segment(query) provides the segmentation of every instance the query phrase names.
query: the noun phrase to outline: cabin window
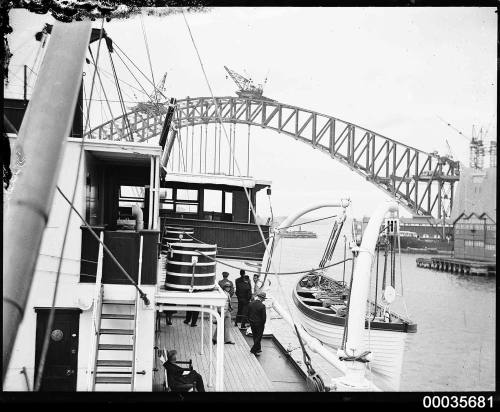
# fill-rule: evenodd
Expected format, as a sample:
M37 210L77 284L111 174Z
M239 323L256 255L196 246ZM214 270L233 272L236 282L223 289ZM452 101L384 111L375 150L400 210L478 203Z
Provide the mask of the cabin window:
M224 192L225 198L224 213L228 214L232 214L232 208L233 196L232 192Z
M122 207L122 203L128 203L132 202L134 204L138 202L143 203L144 199L144 195L145 189L144 187L136 186L120 186L120 207ZM143 207L143 204L140 206Z
M144 208L144 196L145 188L138 186L120 186L119 201L119 219L131 217L131 208L135 205L139 206L140 208Z
M197 201L198 197L198 192L197 190L189 189L177 189L176 192L176 199L178 200Z
M160 200L173 200L173 189L171 188L160 188Z
M204 189L204 200L203 211L207 212L211 212L222 213L222 191L220 190Z
M173 189L171 188L160 188L160 209L167 210L174 210L173 193Z
M176 202L175 207L175 212L178 213L190 213L197 214L198 212L198 204L187 203L181 202Z

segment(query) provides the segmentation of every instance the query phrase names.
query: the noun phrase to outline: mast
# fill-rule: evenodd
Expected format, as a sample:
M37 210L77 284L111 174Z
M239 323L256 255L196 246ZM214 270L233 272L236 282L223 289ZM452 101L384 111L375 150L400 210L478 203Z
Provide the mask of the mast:
M26 164L20 173L5 214L4 223L4 238L9 240L4 246L3 270L4 274L3 309L3 379L5 377L18 329L23 317L33 277L43 233L48 220L66 140L70 133L76 104L81 82L82 69L91 31L90 21L68 23L56 22L52 32L52 38L48 46L32 96L17 138L23 142L26 159Z

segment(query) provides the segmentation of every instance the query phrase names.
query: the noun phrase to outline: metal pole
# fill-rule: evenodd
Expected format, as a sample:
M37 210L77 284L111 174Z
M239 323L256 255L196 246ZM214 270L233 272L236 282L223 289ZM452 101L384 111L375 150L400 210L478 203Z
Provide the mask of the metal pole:
M201 317L201 347L200 354L203 355L204 353L204 313L203 311L204 305L201 305L201 309L200 313Z
M247 145L247 176L250 176L249 172L250 170L250 125L248 125Z
M212 386L213 385L213 381L212 376L213 376L212 372L213 362L213 347L210 347L209 356L209 375L208 386ZM211 312L209 314L209 337L210 341L212 339L213 331L213 316ZM210 305L210 309L213 309L212 305L211 307Z
M216 370L216 391L223 391L224 386L223 382L224 366L223 367L224 358L223 360L224 354L224 321L225 311L223 305L220 309L220 315L217 324L217 339Z
M27 65L24 65L24 98L25 103L27 100Z
M49 215L66 139L70 132L81 81L81 76L86 50L90 38L91 24L88 20L69 24L55 22L50 42L40 70L33 94L20 129L18 139L24 142L24 149L27 163L19 175L4 217L4 238L10 240L4 247L4 259L3 270L4 274L3 313L3 378L5 378L18 329L22 320L30 289L43 234Z

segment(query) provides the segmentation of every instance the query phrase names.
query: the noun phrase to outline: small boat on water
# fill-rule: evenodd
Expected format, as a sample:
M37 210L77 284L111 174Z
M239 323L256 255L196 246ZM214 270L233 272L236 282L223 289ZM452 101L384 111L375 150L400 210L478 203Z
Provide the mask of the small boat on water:
M301 230L299 227L299 230L287 231L282 234L283 239L284 238L317 238L317 234L314 232L305 230Z

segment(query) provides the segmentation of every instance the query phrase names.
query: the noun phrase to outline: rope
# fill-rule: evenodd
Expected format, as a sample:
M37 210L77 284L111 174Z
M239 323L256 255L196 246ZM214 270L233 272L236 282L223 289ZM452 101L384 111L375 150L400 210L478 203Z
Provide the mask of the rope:
M340 356L339 359L345 361L356 361L364 363L368 363L370 361L366 359L366 356L371 353L370 351L366 351L357 356Z
M331 215L329 216L317 219L304 222L303 223L299 223L292 225L280 228L280 230L294 227L308 224L320 221L327 220L338 216L336 215Z
M219 120L220 126L224 131L225 139L229 142L226 130L224 126L220 112L220 109L214 96L214 94L207 75L197 46L191 31L191 29L187 20L183 9L181 9L182 14L190 36L191 40L196 52L200 65L212 98L215 108L215 113ZM245 185L243 185L243 188L256 223L258 229L263 242L267 247L267 243L261 227L257 222L257 215L253 204L252 203L251 198ZM236 161L236 166L242 183L245 183L241 177L241 170L239 166L239 162ZM233 149L233 157L234 155L234 147Z
M89 230L93 237L102 245L104 250L110 257L117 266L125 276L136 289L146 305L149 305L150 302L146 295L140 288L137 284L126 271L106 245L101 241L99 237L75 207L70 203L72 209L77 215L83 223ZM69 200L61 190L58 186L57 189L64 199L69 203Z
M74 261L80 262L81 261L98 264L97 263L99 262L83 259L81 259L67 258L59 256L51 255L41 253L38 255L42 256L54 258L59 259L69 260Z
M147 92L143 89L144 90L141 90L129 83L121 79L120 80L120 81L133 89L139 92L144 93L149 99L149 96ZM113 77L112 73L100 67L98 67L99 71L103 73L107 78L113 79ZM115 52L115 53L119 58L123 62L119 54ZM125 67L129 70L128 67L124 62ZM92 61L91 64L95 65ZM135 102L130 102L133 103L137 103Z
M123 99L124 101L123 96L121 90L114 63L111 52L109 52L109 55L115 82L117 88L119 100L120 102L120 106L122 110L123 118L125 119L125 123L128 129L130 140L133 141L133 136L129 120L127 115L127 111Z
M58 272L62 275L65 275L78 277L83 276L91 277L95 278L96 276L96 275L80 273ZM44 269L37 269L37 272L52 273L58 273L57 271L53 271Z
M219 247L218 245L217 249L228 250L239 250L243 249L250 248L257 245L262 244L262 241L259 241L259 242L252 244L240 247L236 247L232 248L228 247ZM206 244L208 244L204 242L187 233L183 232L183 234L194 240L198 242L199 243Z
M156 83L154 77L153 69L152 64L149 48L147 37L143 21L142 13L140 16L141 26L145 43L151 74L152 82L155 86ZM154 93L156 102L158 103L157 90L156 86L155 88L154 86Z
M106 103L111 116L111 120L116 129L119 130L115 122L115 118L112 111L106 91L103 85L103 84L97 64L95 62L93 54L89 45L89 50L92 61L97 72L98 79L101 87L102 92L103 91Z
M34 391L39 391L45 366L46 358L50 342L50 334L54 323L55 315L55 308L60 278L60 274L63 260L60 258L58 265L56 278L49 317L47 322L38 369L35 381ZM84 151L84 140L82 137L81 142L76 175L74 183L71 201L68 200L71 206L68 211L66 222L65 230L61 247L60 255L64 256L66 245L67 237L69 229L72 211L76 196L80 173L81 163ZM100 45L101 45L104 21L104 17L102 20L99 40L98 45L97 60L99 59ZM96 73L97 69L95 69L92 80L90 95L90 99L92 99L94 89ZM89 125L91 101L89 101L87 109L87 116L85 130L87 129Z
M265 275L269 274L282 275L291 275L298 274L309 273L336 266L344 262L344 260L331 264L322 268L305 269L305 270L290 272L264 272L240 267L229 264L213 257L205 254L201 251L197 251L197 253L213 261L232 268L234 269L243 270L247 271L251 273L265 274ZM353 259L351 257L345 260L348 261Z
M119 52L120 51L127 59L127 60L131 62L132 64L143 76L153 87L155 91L162 95L166 100L167 98L163 93L161 90L157 89L155 84L151 82L151 81L138 67L119 46L114 40L113 44Z

